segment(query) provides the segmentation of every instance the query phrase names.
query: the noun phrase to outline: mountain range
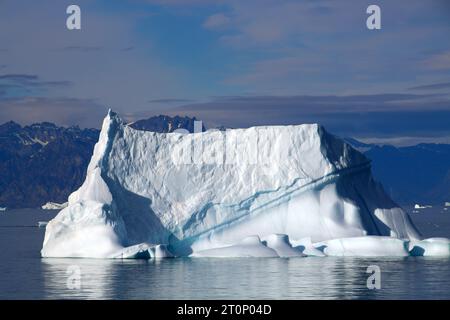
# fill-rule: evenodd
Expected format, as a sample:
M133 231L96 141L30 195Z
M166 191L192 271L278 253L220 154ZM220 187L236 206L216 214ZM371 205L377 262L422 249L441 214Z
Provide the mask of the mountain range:
M437 144L423 143L412 146L400 147L395 147L391 145L386 145L366 144L351 138L344 139L355 148L364 153L368 158L372 160L372 170L375 178L381 182L392 198L401 204L442 204L450 199L450 144Z
M98 139L99 130L93 129L81 129L77 127L64 128L45 122L23 127L13 122L8 122L0 126L0 206L11 208L32 207L40 206L48 201L61 202L67 201L67 196L81 184L85 177L86 169L92 154L93 147Z
M59 203L67 201L68 195L79 187L85 178L87 166L90 160L94 146L98 139L99 129L81 129L77 126L69 127L59 127L54 124L46 122L23 126L11 121L0 126L0 207L17 208L38 207L50 201ZM401 204L437 204L450 200L450 145L442 144L420 144L408 147L397 147L385 145L366 144L352 138L345 138L344 140L372 160L372 168L375 178L380 181L394 200ZM181 128L193 132L195 118L160 115L128 124L135 129L158 132L171 132ZM202 131L207 130L202 124Z

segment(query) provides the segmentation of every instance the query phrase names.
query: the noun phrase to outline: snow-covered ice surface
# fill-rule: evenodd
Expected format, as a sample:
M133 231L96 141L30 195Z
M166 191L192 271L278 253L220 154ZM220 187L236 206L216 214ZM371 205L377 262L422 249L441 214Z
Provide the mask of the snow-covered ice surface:
M48 223L41 253L43 257L75 257L120 258L184 256L293 256L335 254L348 255L348 250L357 255L380 255L399 255L401 246L407 253L408 241L421 239L408 215L391 200L371 175L369 162L363 155L315 124L292 126L268 126L189 134L148 132L136 130L124 124L116 114L109 112L103 123L102 130L88 168L86 180L80 188L69 196L69 205ZM319 250L315 243L327 245ZM341 239L337 247L334 239Z

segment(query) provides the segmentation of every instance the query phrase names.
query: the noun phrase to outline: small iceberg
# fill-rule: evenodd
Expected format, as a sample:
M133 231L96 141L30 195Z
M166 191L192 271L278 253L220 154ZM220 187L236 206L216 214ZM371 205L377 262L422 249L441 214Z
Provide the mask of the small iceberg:
M7 209L7 207L0 207L0 211L6 211Z
M432 208L432 206L430 205L425 205L415 204L414 207L414 209L421 209Z
M49 221L39 221L37 225L39 228L43 228L47 226L48 222Z
M47 210L60 210L66 208L68 206L68 202L63 203L61 204L53 202L48 202L42 206L41 207L42 209Z

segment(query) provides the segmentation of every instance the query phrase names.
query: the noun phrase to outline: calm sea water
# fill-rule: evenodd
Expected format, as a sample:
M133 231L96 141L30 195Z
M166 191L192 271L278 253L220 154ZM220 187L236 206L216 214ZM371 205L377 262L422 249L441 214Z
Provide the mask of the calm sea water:
M183 258L154 261L134 260L56 259L41 259L39 254L45 229L36 227L37 222L51 219L57 212L40 210L14 210L0 213L0 299L64 299L68 298L85 299L450 299L450 259L442 259L418 257L381 259L377 258L300 258L284 259L280 258L198 259ZM450 237L450 213L437 211L418 214L412 216L420 228L432 236L438 235ZM371 290L367 288L367 268L372 264L381 268L381 290ZM73 270L79 270L81 274L80 288L71 288L70 275Z

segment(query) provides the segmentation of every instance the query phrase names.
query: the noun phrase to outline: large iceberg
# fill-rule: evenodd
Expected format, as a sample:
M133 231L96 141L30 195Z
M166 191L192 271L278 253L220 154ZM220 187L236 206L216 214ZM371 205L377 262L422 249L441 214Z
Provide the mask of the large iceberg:
M377 255L382 255L385 244L386 255L402 253L412 239L419 245L420 236L407 214L388 197L381 186L371 176L369 160L360 153L316 124L292 126L265 126L223 131L214 130L190 134L182 133L159 133L136 130L127 125L111 110L104 120L99 140L95 147L83 185L69 197L67 206L47 226L41 253L43 257L75 257L118 258L184 256L235 256L242 252L246 256L303 256L309 253L346 255L333 239L345 239L346 247L357 248L350 243L367 236L377 236L362 242L363 248L375 245ZM329 250L321 250L317 244L328 246Z

